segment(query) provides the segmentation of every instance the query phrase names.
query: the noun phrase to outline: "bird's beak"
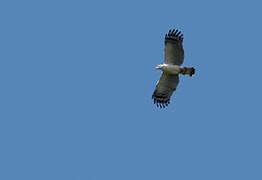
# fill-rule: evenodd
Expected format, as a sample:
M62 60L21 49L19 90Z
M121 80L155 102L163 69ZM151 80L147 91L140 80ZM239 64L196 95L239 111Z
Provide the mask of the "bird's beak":
M161 69L161 68L159 65L154 68L157 70Z

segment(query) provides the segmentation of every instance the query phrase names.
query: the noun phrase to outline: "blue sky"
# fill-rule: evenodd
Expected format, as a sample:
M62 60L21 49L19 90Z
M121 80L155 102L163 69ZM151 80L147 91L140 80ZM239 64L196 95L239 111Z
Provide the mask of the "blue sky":
M0 20L1 24L0 37L0 80L1 86L0 105L1 109L0 118L0 179L9 180L21 179L32 180L147 180L169 180L173 179L184 180L199 179L203 180L262 179L261 110L261 42L262 38L261 5L258 1L195 1L191 0L179 1L83 1L4 1L0 1ZM170 106L166 109L157 109L152 102L151 96L161 73L153 68L163 62L164 35L170 28L178 28L184 33L185 66L193 66L197 69L194 77L182 77L178 88L172 99Z

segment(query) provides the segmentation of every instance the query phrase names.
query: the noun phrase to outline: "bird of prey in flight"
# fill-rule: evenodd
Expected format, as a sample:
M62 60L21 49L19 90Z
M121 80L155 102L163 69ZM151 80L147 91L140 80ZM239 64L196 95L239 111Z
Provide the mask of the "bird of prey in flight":
M172 29L174 30L169 30L168 34L165 35L165 49L164 51L165 55L164 60L164 64L161 64L155 67L157 68L155 69L162 70L162 74L160 79L157 83L156 87L152 96L152 98L157 107L163 108L167 107L170 102L170 99L173 93L176 89L179 82L179 74L187 75L191 76L195 73L195 69L192 67L185 67L181 66L184 60L183 39L183 34L179 31L176 29Z

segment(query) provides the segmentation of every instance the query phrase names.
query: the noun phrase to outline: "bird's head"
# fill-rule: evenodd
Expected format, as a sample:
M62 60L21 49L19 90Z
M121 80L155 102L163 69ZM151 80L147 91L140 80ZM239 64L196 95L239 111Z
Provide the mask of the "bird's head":
M155 69L160 70L162 70L164 66L164 64L159 64L161 65L157 65L155 68Z

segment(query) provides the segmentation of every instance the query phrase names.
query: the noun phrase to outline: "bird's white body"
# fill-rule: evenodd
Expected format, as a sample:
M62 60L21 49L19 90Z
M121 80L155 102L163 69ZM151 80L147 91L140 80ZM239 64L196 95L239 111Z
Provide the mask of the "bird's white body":
M161 64L157 66L156 69L158 69L162 70L162 71L167 73L170 74L177 74L181 73L181 69L183 69L183 67L181 66L169 64Z

